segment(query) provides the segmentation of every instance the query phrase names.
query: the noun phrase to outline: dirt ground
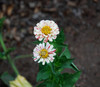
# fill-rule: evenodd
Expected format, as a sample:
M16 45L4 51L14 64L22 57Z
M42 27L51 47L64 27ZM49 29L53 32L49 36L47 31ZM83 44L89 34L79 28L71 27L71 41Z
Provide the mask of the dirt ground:
M13 58L18 55L25 54L32 54L32 51L35 45L31 42L34 42L35 40L33 33L33 28L36 23L43 19L48 19L53 20L58 24L60 29L64 29L64 31L66 39L65 44L66 42L69 46L70 52L71 50L72 57L76 58L75 63L82 72L82 74L76 85L76 87L100 87L100 0L8 0L10 1L4 0L0 0L0 17L5 16L6 16L6 19L4 23L3 33L5 42L7 47L16 47L15 51L11 53L12 58ZM36 85L36 77L38 70L38 64L34 62L33 61L31 57L27 58L16 60L16 64L19 70L21 75L25 76L31 83L31 84ZM0 74L8 70L12 73L12 71L10 67L7 62L8 61L4 61L0 60ZM2 82L1 80L0 83L0 87L6 87ZM2 51L1 47L0 46L0 51Z

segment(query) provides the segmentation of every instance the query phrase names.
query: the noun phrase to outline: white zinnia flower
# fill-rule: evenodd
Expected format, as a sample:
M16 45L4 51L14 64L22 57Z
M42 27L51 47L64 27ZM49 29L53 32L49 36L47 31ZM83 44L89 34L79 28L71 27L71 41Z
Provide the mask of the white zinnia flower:
M48 43L42 43L41 45L41 43L35 47L33 51L34 61L38 61L39 64L41 61L44 66L46 61L48 64L49 62L53 62L54 58L55 54L56 55L55 51L57 50L53 48L53 45L51 45L47 42Z
M59 30L58 26L54 21L48 20L43 20L38 23L37 24L34 28L34 33L36 38L39 39L40 42L43 38L45 43L46 42L48 41L48 40L52 42L54 38L55 40L58 34L59 34Z

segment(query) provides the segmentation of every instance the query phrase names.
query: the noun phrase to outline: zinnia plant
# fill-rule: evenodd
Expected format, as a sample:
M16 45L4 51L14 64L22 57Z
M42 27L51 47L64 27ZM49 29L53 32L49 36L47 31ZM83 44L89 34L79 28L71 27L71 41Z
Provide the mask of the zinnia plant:
M36 47L33 50L33 60L38 63L39 63L39 71L36 79L38 83L37 83L36 87L74 87L74 85L79 78L81 73L79 69L73 64L74 58L72 58L70 52L68 48L68 45L64 43L65 38L64 33L62 29L59 29L58 25L53 21L51 20L43 20L36 24L36 25L34 28L34 32L33 32L37 41L33 43L36 43ZM13 75L12 75L7 72L5 72L0 75L0 79L9 87L32 87L32 85L21 75L20 75L19 71L16 66L15 64L15 60L18 59L28 57L32 57L32 53L31 55L21 55L14 57L16 58L11 58L10 53L16 49L12 48L6 48L6 46L3 39L2 26L3 28L3 22L5 19L6 18L1 18L0 21L0 43L3 50L3 53L1 50L0 55L0 60L4 60L3 61L7 60L11 67L14 73ZM64 68L69 68L73 70L75 72L73 73L68 73L64 71L66 69Z
M40 83L37 87L73 87L77 80L79 79L81 71L80 73L80 70L74 65L73 60L75 59L71 58L71 55L68 48L68 45L64 44L64 36L65 38L63 30L59 30L58 26L54 21L48 20L43 20L38 23L37 24L34 28L34 33L35 37L40 41L37 41L37 46L34 48L33 53L33 59L34 61L38 61L39 65L39 71L37 77L37 82L41 82ZM63 73L63 72L65 68L69 68L74 70L74 73L70 73L72 74L65 72L67 73Z

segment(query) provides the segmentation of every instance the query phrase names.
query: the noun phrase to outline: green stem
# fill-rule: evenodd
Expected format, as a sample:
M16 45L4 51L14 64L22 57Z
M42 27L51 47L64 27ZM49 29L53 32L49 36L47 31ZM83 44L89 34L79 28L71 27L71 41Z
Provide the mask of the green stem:
M79 70L74 64L73 62L71 65L75 70L75 71L79 71Z
M15 65L10 56L11 55L8 55L6 56L9 63L17 76L19 73ZM5 53L7 50L3 40L1 33L0 36L0 42L2 47Z
M7 60L8 58L8 61L13 69L16 75L20 74L19 73L14 63L9 55L8 54Z
M56 75L55 70L54 72L54 67L50 62L49 65L53 74Z
M22 58L25 58L32 57L32 54L25 54L27 55L22 55L15 57L15 59L14 60Z
M3 41L2 36L0 33L0 42L2 47L5 52L6 52L6 48Z

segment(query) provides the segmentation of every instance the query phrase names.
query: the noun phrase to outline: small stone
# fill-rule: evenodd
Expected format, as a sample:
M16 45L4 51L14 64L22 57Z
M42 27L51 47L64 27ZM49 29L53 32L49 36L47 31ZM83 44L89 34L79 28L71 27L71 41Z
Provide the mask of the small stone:
M30 8L34 8L35 7L35 3L33 2L29 2L29 6Z
M2 18L4 14L2 13L4 12L0 12L0 18Z
M76 2L68 1L67 4L69 6L75 7L76 6Z
M5 24L10 25L11 21L8 19L6 19L5 22Z
M99 1L97 0L92 0L96 3Z
M7 9L7 14L9 17L12 13L14 6L13 4L12 4L8 6Z
M45 17L45 15L43 13L39 12L37 14L36 12L33 16L34 19L36 19L40 17Z
M97 22L97 27L100 27L100 21L98 24Z
M20 8L23 9L25 8L24 2L22 0L20 3Z
M27 33L26 29L22 29L21 32L21 33L26 34Z

